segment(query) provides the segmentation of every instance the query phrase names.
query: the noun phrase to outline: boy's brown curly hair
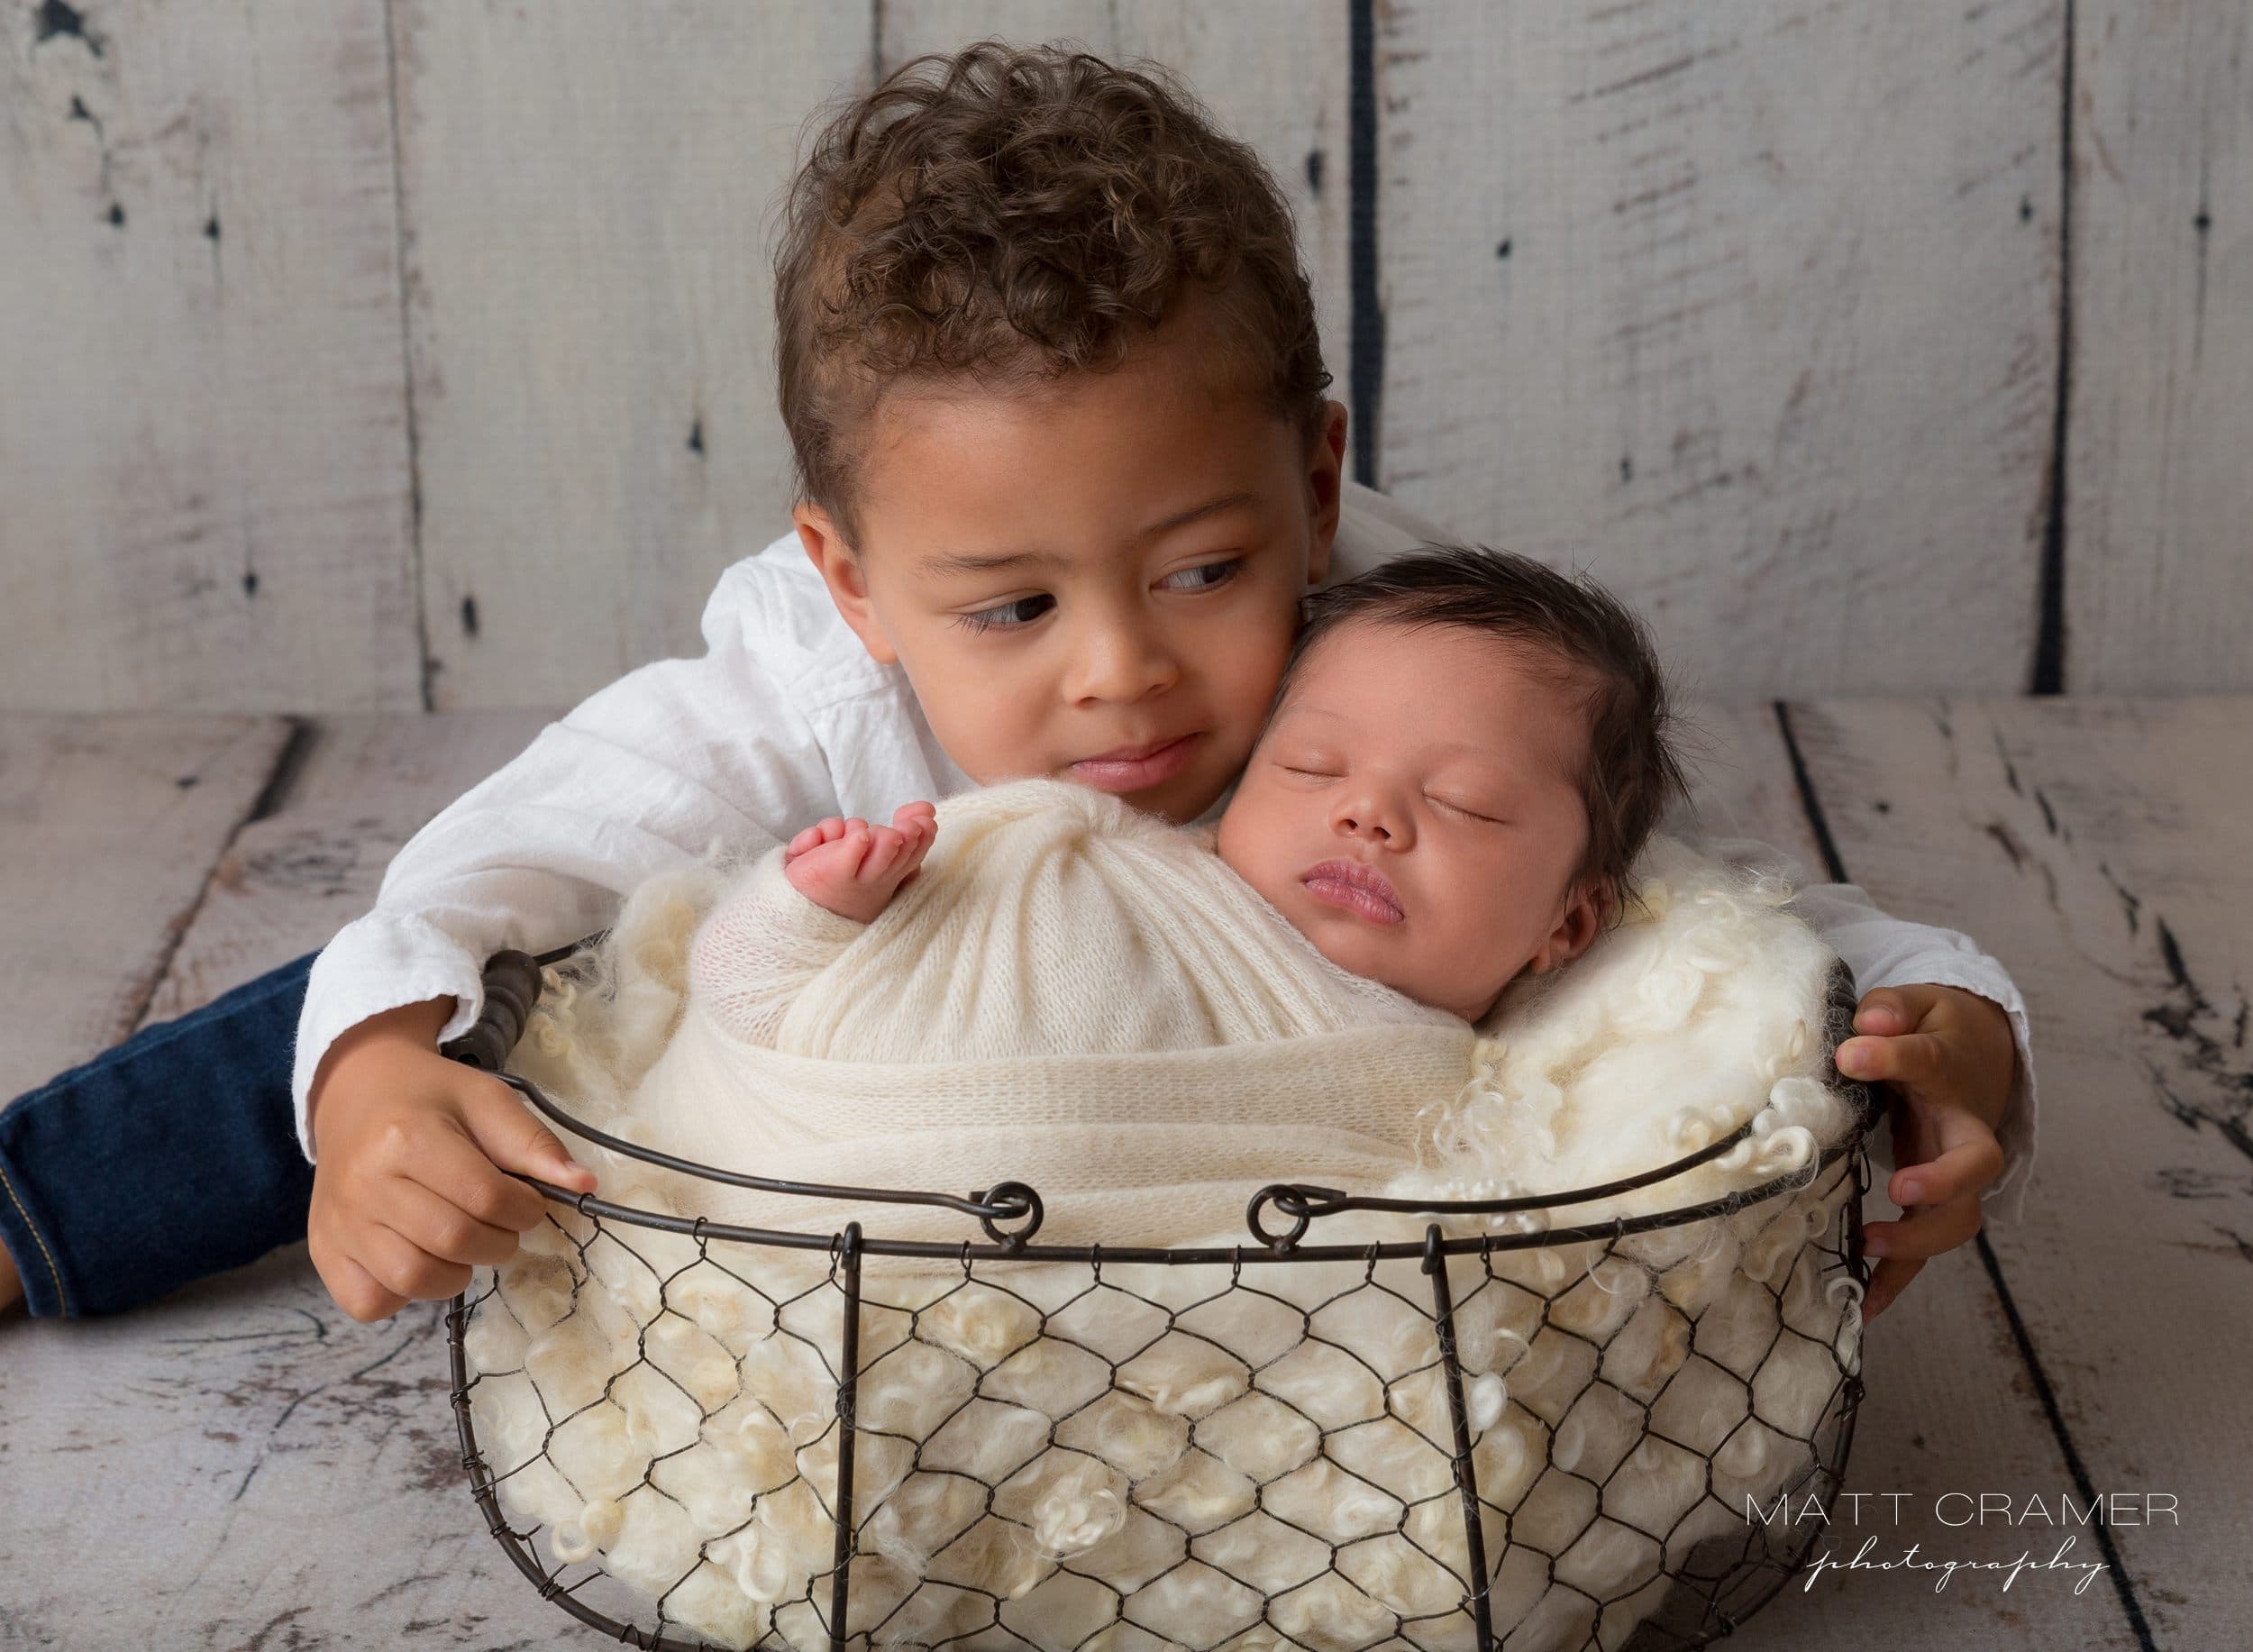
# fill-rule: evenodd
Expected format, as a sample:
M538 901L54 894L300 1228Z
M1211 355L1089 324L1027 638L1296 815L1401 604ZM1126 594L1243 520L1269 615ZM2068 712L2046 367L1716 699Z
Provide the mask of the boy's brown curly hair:
M816 135L789 195L775 268L780 406L795 451L800 494L849 527L855 439L886 387L905 379L962 379L1004 387L1117 368L1134 342L1167 319L1191 293L1209 296L1222 347L1214 364L1225 388L1252 392L1313 438L1330 377L1323 366L1309 284L1300 264L1291 212L1270 173L1249 146L1221 134L1187 91L1158 67L1120 68L1081 51L985 42L908 62L835 114Z

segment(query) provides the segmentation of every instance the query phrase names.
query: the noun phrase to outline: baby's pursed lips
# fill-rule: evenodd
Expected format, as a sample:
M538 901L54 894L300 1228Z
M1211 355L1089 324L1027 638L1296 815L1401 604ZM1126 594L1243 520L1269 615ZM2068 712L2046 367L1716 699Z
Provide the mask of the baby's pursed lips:
M1322 863L1301 874L1301 884L1322 881L1330 881L1366 891L1391 906L1397 911L1402 909L1399 897L1391 883L1375 869L1353 861L1335 858Z

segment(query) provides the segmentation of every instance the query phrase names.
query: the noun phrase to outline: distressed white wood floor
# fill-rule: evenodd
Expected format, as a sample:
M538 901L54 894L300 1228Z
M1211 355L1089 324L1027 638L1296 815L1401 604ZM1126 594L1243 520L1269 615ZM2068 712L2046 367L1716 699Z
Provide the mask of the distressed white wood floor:
M2011 967L2032 1009L2042 1097L2039 1167L2028 1219L1938 1261L1873 1330L1847 1488L1874 1495L1830 1534L1837 1556L1993 1563L2056 1552L2058 1528L2000 1520L1952 1527L1944 1492L2006 1493L2013 1516L2096 1492L2171 1494L2181 1523L2112 1528L2107 1553L2084 1530L2071 1557L2112 1565L2077 1594L2075 1573L2000 1573L1861 1572L1787 1590L1736 1638L1746 1648L2233 1647L2253 1608L2239 1550L2250 1511L2243 1381L2253 1355L2253 1072L2246 993L2253 963L2253 699L1840 702L1712 710L1707 777L1744 829L1845 870L1893 911L1963 927ZM535 1597L486 1535L460 1474L436 1307L363 1328L333 1308L298 1246L132 1315L98 1322L0 1322L0 1647L562 1647L602 1644ZM1 1095L24 1089L150 1019L174 1015L319 943L369 901L388 855L431 812L523 746L539 717L491 713L292 724L280 718L0 717Z

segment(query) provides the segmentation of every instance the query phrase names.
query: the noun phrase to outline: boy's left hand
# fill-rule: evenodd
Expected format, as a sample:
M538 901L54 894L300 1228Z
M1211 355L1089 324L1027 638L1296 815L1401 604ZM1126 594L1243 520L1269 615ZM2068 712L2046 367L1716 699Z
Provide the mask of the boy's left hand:
M1982 1228L1981 1194L2001 1174L2004 1158L1995 1135L2016 1082L2017 1052L2008 1016L1993 1001L1962 989L1933 984L1877 989L1861 998L1854 1021L1856 1036L1841 1042L1838 1051L1838 1070L1848 1077L1884 1082L1891 1092L1895 1166L1885 1192L1906 1213L1903 1218L1865 1226L1863 1254L1878 1260L1862 1308L1865 1323L1890 1304L1931 1257L1970 1240Z

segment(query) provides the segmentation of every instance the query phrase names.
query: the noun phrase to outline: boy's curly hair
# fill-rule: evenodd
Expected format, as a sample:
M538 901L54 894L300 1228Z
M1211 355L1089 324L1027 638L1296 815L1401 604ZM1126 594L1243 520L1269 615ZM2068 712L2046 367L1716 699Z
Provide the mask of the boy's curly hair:
M1408 627L1450 626L1473 631L1520 648L1574 689L1586 713L1587 747L1581 783L1590 835L1575 877L1592 880L1613 895L1612 919L1633 893L1629 872L1672 801L1688 796L1687 772L1676 747L1681 738L1654 641L1641 619L1591 577L1566 575L1521 554L1471 546L1426 546L1390 559L1363 574L1307 595L1305 615L1271 707L1270 720L1285 702L1293 682L1322 640L1350 621Z
M1330 376L1323 366L1309 284L1300 264L1291 212L1271 175L1250 147L1221 134L1187 91L1158 67L1119 68L1082 51L986 41L909 61L835 114L816 137L788 197L775 269L780 407L795 452L800 496L849 521L855 438L886 386L905 378L959 379L1005 386L1117 367L1132 342L1165 320L1190 293L1209 295L1222 342L1217 369L1313 436Z

